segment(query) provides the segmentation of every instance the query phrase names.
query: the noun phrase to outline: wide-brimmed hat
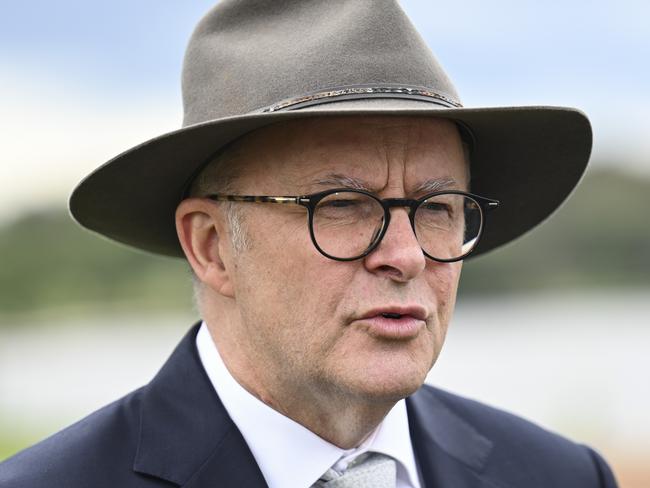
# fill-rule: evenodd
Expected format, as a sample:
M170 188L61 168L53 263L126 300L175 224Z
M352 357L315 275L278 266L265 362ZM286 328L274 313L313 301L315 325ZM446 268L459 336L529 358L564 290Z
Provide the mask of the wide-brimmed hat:
M585 115L576 109L559 107L463 107L452 84L396 0L223 0L200 21L188 44L183 72L184 127L148 141L117 156L86 177L73 191L70 201L70 212L82 226L115 240L151 252L175 256L183 256L175 231L174 214L193 176L223 146L249 132L269 124L301 118L376 115L438 117L455 121L471 139L471 188L474 193L502 201L500 207L491 214L475 256L513 240L546 219L564 201L580 179L587 164L591 148L591 127ZM440 15L432 23L450 21Z

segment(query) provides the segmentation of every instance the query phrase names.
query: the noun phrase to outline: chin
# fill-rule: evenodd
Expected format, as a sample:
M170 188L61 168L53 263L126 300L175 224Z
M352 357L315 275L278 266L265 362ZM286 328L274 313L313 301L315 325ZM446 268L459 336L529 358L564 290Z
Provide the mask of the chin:
M362 391L359 396L374 404L386 403L392 405L403 399L408 397L417 391L422 385L421 383L406 385L404 384L397 386L374 388L367 388Z
M412 394L422 386L435 358L437 351L431 340L400 342L381 342L373 341L372 348L366 343L349 348L346 355L337 356L334 364L330 363L328 383L345 396L361 398L370 401L397 401Z
M424 382L427 374L424 368L411 369L413 368L391 369L388 365L384 365L384 367L369 371L362 377L356 383L353 388L362 396L375 401L387 401L396 402L412 394L420 388Z

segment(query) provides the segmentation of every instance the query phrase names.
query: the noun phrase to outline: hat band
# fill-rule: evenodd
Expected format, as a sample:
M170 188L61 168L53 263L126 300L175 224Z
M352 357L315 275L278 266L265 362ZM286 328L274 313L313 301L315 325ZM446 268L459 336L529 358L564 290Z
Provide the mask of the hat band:
M356 86L354 87L345 87L328 90L285 100L261 110L264 113L274 112L284 110L292 110L314 105L318 105L335 101L374 98L397 98L431 102L449 108L461 108L462 104L448 97L424 88L397 86Z

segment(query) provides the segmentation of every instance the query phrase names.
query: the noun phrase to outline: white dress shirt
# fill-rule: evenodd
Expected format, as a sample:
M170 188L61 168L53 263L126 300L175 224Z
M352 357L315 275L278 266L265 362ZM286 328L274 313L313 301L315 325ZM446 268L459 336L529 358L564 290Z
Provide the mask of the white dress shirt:
M212 384L229 415L242 434L270 488L309 488L331 467L340 472L344 470L350 462L360 454L369 450L389 455L397 461L397 488L421 488L418 471L410 438L406 406L404 400L399 401L390 411L374 432L357 448L344 450L326 441L303 426L268 406L241 386L230 373L223 361L204 322L197 335L196 342L201 362Z

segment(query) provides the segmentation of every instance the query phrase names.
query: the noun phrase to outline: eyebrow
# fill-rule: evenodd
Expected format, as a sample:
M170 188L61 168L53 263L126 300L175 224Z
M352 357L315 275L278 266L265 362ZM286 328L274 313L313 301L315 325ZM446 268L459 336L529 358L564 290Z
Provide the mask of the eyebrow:
M336 173L331 173L322 178L313 181L313 184L329 188L336 187L348 188L377 193L377 190L373 188L371 184L362 179L348 176ZM422 194L431 193L444 190L458 185L455 179L448 177L446 178L431 178L421 183L410 192L413 194Z
M326 187L334 187L338 186L344 188L349 188L368 191L369 192L373 191L369 183L361 179L336 173L331 173L322 178L313 181L313 184Z
M436 179L431 179L427 180L419 185L412 190L413 194L420 194L431 193L448 189L457 185L456 180L452 178L440 178Z

